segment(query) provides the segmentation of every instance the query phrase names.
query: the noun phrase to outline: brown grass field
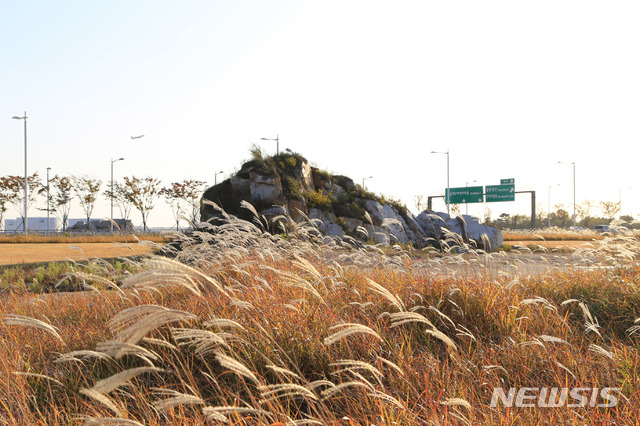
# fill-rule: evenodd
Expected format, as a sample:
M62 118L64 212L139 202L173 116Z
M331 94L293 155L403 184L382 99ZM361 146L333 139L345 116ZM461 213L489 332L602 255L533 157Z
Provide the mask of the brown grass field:
M635 238L613 238L570 254L507 252L488 254L458 249L432 256L397 246L385 252L376 247L323 238L311 224L294 224L285 239L269 235L247 222L231 220L211 233L185 240L175 259L149 257L138 262L133 270L120 270L105 262L73 272L89 291L67 294L31 294L22 287L7 288L0 295L0 424L19 425L71 424L76 425L349 425L592 425L639 425L640 417L640 245ZM493 389L538 388L616 388L617 403L606 407L598 397L564 400L555 407L490 407ZM535 273L525 267L526 259L534 259L540 266ZM560 269L546 267L560 261Z

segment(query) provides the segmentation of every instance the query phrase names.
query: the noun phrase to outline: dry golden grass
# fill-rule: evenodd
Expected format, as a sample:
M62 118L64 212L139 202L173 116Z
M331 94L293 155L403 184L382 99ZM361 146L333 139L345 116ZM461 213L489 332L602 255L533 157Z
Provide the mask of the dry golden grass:
M250 223L230 219L227 223L183 240L183 250L175 254L182 265L160 259L145 262L139 275L105 278L126 283L120 291L97 289L89 293L34 295L14 293L2 294L0 333L0 419L9 424L290 424L294 425L369 424L637 424L640 417L640 334L637 327L640 316L640 270L637 266L638 243L624 238L561 257L552 253L534 257L547 266L532 275L521 254L471 252L439 258L417 257L402 248L387 256L376 247L352 245L347 241L323 238L312 226L300 224L283 239L266 234ZM616 407L489 408L493 387L621 387L624 397Z

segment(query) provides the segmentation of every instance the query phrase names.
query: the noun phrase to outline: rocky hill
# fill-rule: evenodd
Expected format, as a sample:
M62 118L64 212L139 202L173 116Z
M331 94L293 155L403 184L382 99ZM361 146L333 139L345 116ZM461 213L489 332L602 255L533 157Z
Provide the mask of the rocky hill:
M499 230L478 223L477 219L468 216L451 218L445 213L425 211L416 216L400 203L368 192L348 177L334 175L314 167L301 155L289 152L270 157L264 157L256 150L253 160L246 162L234 176L205 191L203 199L212 201L228 213L247 220L253 220L254 214L243 202L249 203L268 224L272 232L279 232L287 227L284 222L312 221L327 236L339 238L352 238L360 241L389 244L400 243L410 243L417 247L433 246L439 249L445 246L459 246L465 243L487 250L494 250L502 245L502 236ZM203 203L201 209L202 221L207 221L221 215L211 204Z

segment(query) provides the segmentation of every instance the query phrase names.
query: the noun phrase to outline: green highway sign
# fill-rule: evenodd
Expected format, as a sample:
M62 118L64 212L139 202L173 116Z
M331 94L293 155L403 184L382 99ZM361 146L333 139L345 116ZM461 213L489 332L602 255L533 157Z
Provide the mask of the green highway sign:
M490 202L515 201L515 184L504 184L502 185L493 185L485 187L485 194L486 202Z
M511 179L501 179L500 184L503 185L511 184L515 184L515 179L513 178L509 178Z
M476 186L472 187L449 188L449 204L481 203L483 202L483 186ZM447 192L445 189L445 195Z

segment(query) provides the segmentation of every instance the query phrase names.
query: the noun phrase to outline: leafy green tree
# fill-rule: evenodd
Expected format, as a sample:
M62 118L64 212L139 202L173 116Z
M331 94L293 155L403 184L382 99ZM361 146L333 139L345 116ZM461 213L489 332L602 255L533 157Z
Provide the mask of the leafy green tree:
M124 195L141 214L143 223L143 229L145 233L148 229L147 223L149 214L154 207L161 189L160 186L161 180L149 177L142 178L133 177L124 177Z
M85 176L81 177L73 177L72 179L73 185L72 187L84 212L87 219L87 224L88 230L91 230L91 224L90 219L95 206L95 203L103 181L99 179L93 179Z

